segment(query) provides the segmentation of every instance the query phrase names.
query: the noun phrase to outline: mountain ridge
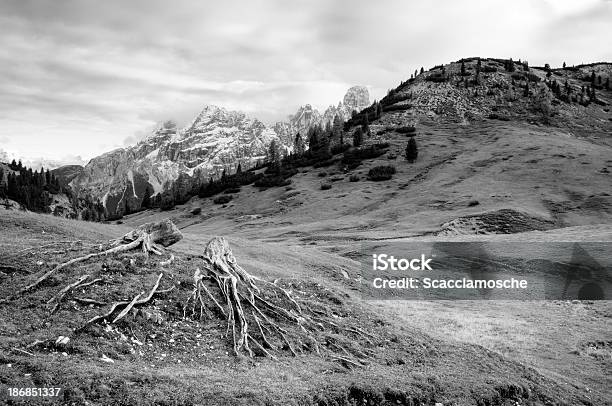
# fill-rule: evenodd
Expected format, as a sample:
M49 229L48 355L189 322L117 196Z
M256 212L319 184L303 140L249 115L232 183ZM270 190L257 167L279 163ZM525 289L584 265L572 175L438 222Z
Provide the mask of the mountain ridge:
M352 86L337 107L331 106L322 114L308 104L300 107L286 122L279 122L267 127L263 122L240 111L229 110L215 105L205 105L188 125L180 130L172 120L164 122L135 145L106 152L90 160L80 173L70 181L70 186L79 193L84 193L101 201L108 213L112 215L138 209L147 189L154 196L169 191L173 184L182 183L184 188L191 188L211 177L217 178L225 171L233 172L239 164L246 169L265 159L270 145L275 139L282 152L287 153L292 152L295 135L300 132L304 135L312 126L330 124L338 114L343 121L354 111L359 111L369 105L369 93L365 87Z

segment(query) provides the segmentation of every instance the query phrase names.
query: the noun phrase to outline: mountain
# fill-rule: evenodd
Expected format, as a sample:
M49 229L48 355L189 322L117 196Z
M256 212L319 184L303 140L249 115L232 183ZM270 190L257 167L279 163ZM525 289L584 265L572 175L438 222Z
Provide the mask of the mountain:
M369 93L366 87L360 86L352 86L346 93L342 101L339 102L337 106L330 105L322 114L316 109L309 104L300 107L295 114L290 116L286 122L280 122L275 124L274 129L280 138L292 145L292 141L298 131L304 138L309 128L318 125L324 126L328 123L332 124L334 119L337 115L344 121L348 120L354 112L359 112L370 105Z
M293 140L297 132L305 133L312 126L331 122L336 114L345 119L354 111L359 111L370 104L367 88L355 86L348 90L343 100L337 107L330 106L322 115L310 105L303 106L285 122L280 122L271 127L241 112L228 110L215 106L206 106L186 128L180 129L172 122L166 122L157 128L146 138L133 146L114 150L94 158L80 171L74 167L70 169L60 168L57 172L77 175L67 182L78 194L84 194L101 201L109 214L117 214L138 209L147 189L155 196L171 189L173 185L179 188L179 193L184 193L211 177L219 177L225 169L231 173L240 163L244 169L250 167L259 161L265 159L270 144L274 139L285 152L293 149Z
M117 149L92 159L78 176L70 182L70 186L79 193L84 193L102 201L108 213L112 214L139 208L147 187L153 196L169 189L180 176L193 181L185 186L190 187L191 183L205 180L212 176L219 176L224 169L231 170L240 163L247 167L264 158L269 144L278 137L274 131L266 127L261 121L248 117L242 112L231 111L215 106L206 106L191 123L183 129L178 129L174 123L169 121L161 125L146 138L132 147Z

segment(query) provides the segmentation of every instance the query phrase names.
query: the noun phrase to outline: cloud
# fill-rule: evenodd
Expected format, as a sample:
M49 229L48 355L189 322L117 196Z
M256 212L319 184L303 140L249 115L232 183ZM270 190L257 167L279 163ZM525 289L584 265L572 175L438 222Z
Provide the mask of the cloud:
M242 110L268 122L282 119L306 102L321 107L338 103L347 88L357 84L369 86L372 98L379 98L418 68L427 67L472 55L523 58L534 64L612 60L611 48L600 46L601 38L608 38L612 1L526 0L485 2L474 0L407 1L389 0L384 2L307 0L292 2L290 7L283 0L226 1L214 4L200 1L133 0L125 1L64 0L51 2L32 0L5 0L0 3L0 123L0 140L25 156L61 159L67 152L89 158L104 152L99 149L123 146L143 138L143 133L162 120L173 119L183 126L206 104L217 104L230 109Z

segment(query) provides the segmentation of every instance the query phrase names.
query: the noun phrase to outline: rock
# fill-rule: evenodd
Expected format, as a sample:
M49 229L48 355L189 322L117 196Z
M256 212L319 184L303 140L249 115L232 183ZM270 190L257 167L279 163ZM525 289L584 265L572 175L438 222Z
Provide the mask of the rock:
M59 346L63 346L67 345L71 338L63 336L59 336L56 341L55 344Z
M105 355L106 354L102 354L101 358L99 359L102 361L108 363L114 363L114 360L113 360Z
M359 111L366 107L370 105L369 97L369 93L366 87L360 86L353 86L348 90L343 99L344 105L350 109Z

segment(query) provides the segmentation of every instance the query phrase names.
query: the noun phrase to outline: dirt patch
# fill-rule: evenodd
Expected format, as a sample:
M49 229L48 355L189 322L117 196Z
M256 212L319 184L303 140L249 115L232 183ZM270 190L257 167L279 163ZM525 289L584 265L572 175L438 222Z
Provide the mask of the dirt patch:
M440 231L433 234L436 235L447 236L458 235L481 234L510 234L538 230L549 230L555 228L556 224L552 221L547 220L535 217L510 209L502 209L502 210L469 216L461 217L442 224Z

